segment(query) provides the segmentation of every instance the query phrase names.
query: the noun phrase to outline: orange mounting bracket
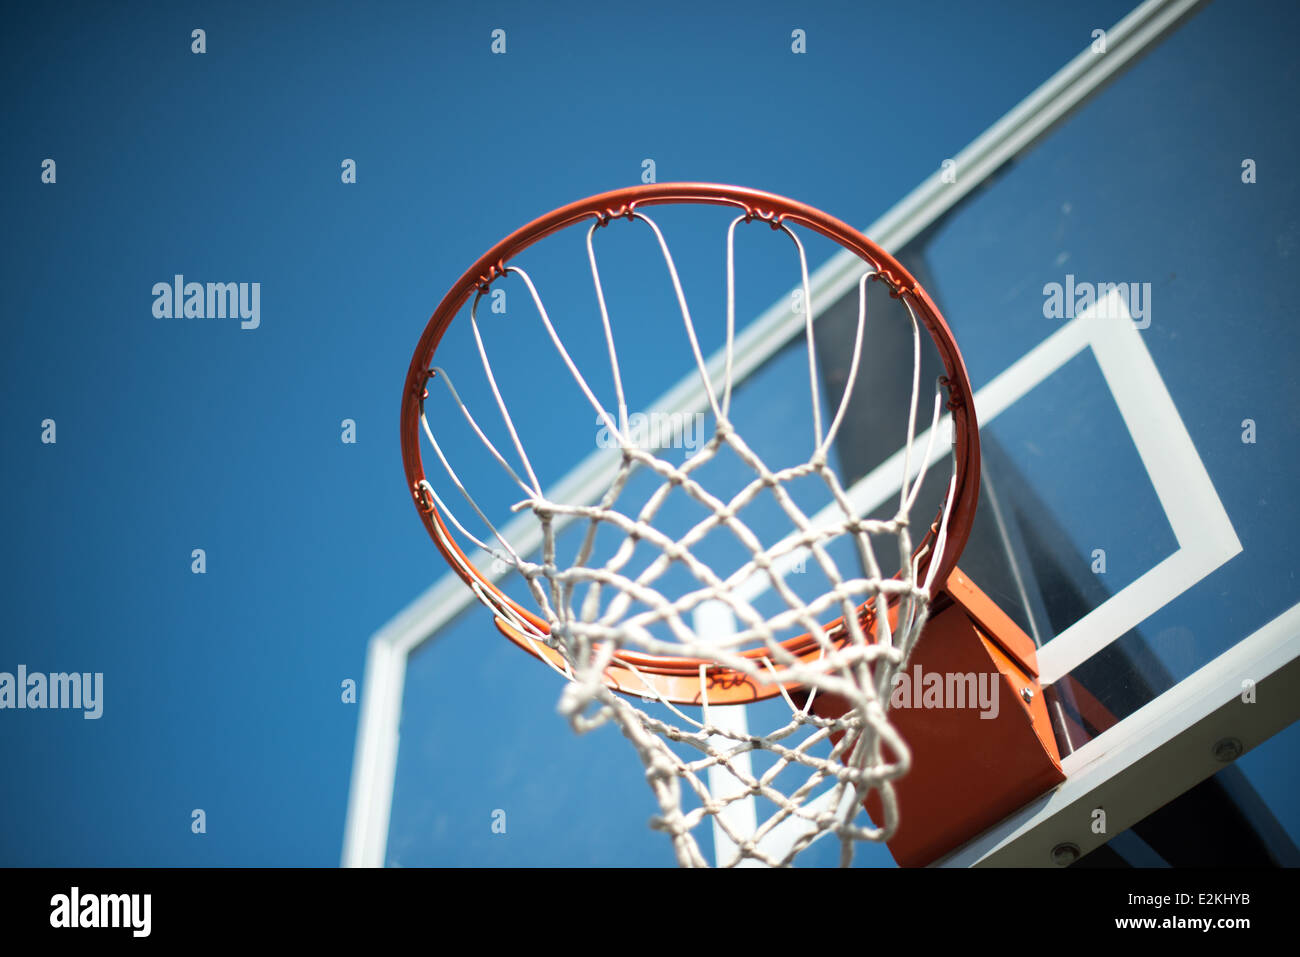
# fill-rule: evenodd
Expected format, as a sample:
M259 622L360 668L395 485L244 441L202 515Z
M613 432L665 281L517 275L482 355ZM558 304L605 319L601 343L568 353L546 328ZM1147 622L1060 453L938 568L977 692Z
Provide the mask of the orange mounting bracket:
M911 771L894 783L901 823L888 845L899 866L924 866L934 861L1066 779L1038 675L1035 647L1031 639L956 567L932 600L930 618L891 697L890 718L912 751ZM846 709L843 699L822 693L814 698L812 710L822 717L839 717ZM883 820L881 803L875 791L863 804L875 822Z

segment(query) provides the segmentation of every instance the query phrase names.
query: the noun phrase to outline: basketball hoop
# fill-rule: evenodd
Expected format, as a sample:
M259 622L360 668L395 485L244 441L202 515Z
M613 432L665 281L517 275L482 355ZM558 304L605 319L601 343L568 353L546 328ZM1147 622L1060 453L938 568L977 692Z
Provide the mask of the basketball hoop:
M732 186L674 182L615 190L561 207L507 236L464 272L436 309L415 349L402 396L401 439L407 486L425 526L447 563L493 614L497 627L509 640L551 666L568 681L560 707L579 731L614 720L643 759L662 814L653 824L671 834L681 864L704 863L691 830L708 818L735 847L735 860L785 865L823 833L837 834L847 863L855 840L887 840L898 824L891 782L907 771L909 752L886 718L890 682L904 664L925 623L932 590L947 581L969 536L979 493L979 442L970 382L957 344L935 305L903 266L856 230L817 209L773 194ZM632 441L611 319L595 254L595 236L622 219L651 228L669 274L715 426L709 441L681 464L670 463ZM751 449L730 420L735 339L734 232L747 223L763 223L793 239L800 261L815 441L806 461L775 470ZM493 372L478 326L477 305L497 281L512 273L524 281L546 332L573 379L618 443L612 482L592 500L556 501L541 487ZM884 283L913 332L913 370L902 485L893 519L872 521L856 514L827 459L851 397L866 334L866 289L869 281ZM529 274L514 262L524 251L560 230L584 224L594 289L618 403L607 409L567 351ZM711 204L736 211L726 235L726 341L721 382L710 375L665 234L644 210L666 204ZM797 227L828 237L861 260L858 320L848 383L828 423L823 422L806 258ZM463 483L424 408L433 388L444 388L491 455L526 496L515 509L532 513L542 529L540 554L526 554L503 535ZM946 368L935 389L928 441L936 441L941 410L952 415L952 473L943 503L919 543L912 545L909 516L925 476L928 450L913 473L911 451L917 431L922 326ZM433 364L445 332L473 298L468 322L512 449L498 449L455 388L454 371ZM779 697L790 707L790 723L766 735L751 735L711 720L710 708ZM743 507L761 493L773 494L790 519L791 531L777 544L764 546L739 517ZM750 551L749 563L724 577L692 552L693 544L718 527L732 532ZM753 471L754 479L728 500L714 495L696 476L724 447ZM710 513L684 536L668 536L655 522L662 500L677 489ZM831 584L824 594L804 601L786 586L782 565L796 553L810 556ZM784 492L789 482L821 478L834 504L830 518L815 524ZM776 805L777 811L748 835L727 822L726 808L756 794ZM618 500L632 474L652 473L660 488L634 515L618 510ZM758 576L787 603L778 614L762 615L742 596L740 584ZM460 492L490 533L473 535L438 491L435 480ZM725 606L740 625L724 635L698 633L703 610ZM599 528L633 543L602 564L593 560L591 544ZM687 568L698 585L678 594L661 594L655 583L673 565ZM501 568L517 571L528 585L535 607L516 601L497 586ZM572 562L558 554L556 534L577 522L590 530ZM831 542L852 542L862 574L845 575L826 549ZM869 536L893 538L899 547L896 572L883 572ZM624 573L630 549L642 541L660 552L641 574ZM819 691L848 703L842 716L822 718L811 707ZM764 839L792 818L803 830L776 853ZM873 827L854 823L870 793L884 809ZM753 750L773 754L775 769L756 775L747 762ZM433 479L425 472L421 432L434 450L439 467ZM775 778L791 767L807 772L797 785L781 789ZM720 789L704 784L702 772L721 772L734 785ZM700 807L684 810L681 783L694 792ZM661 709L662 718L632 703L639 698Z

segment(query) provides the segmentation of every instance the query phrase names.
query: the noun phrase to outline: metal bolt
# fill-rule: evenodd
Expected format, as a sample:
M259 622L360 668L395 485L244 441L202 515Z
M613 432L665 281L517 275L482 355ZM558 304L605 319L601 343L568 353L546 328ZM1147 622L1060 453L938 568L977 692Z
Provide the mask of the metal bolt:
M1021 690L1021 696L1027 704L1032 702L1034 695L1032 688L1026 687Z
M1069 842L1064 842L1055 846L1051 852L1051 859L1054 864L1061 867L1065 867L1077 861L1082 854L1078 846Z
M1234 737L1226 737L1216 742L1213 748L1215 759L1223 763L1232 762L1244 752L1244 747L1241 741Z

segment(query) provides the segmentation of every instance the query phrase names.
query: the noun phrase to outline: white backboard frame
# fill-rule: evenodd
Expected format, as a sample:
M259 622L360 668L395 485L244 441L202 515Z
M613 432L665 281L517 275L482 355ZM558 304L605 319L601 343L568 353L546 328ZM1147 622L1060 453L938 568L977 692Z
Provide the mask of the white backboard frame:
M1105 840L1090 841L1074 820L1078 809L1118 788L1140 788L1143 798L1129 808L1159 807L1217 769L1203 738L1208 733L1230 733L1251 747L1295 720L1294 704L1253 709L1247 716L1232 707L1243 669L1287 702L1299 701L1300 609L1298 605L1125 721L1066 757L1067 783L941 862L946 865L1050 864L1050 848L1067 839L1085 852ZM1040 659L1045 684L1057 679L1242 549L1159 374L1130 321L1087 322L1080 315L976 394L981 425L1080 351L1091 347L1116 399L1179 543L1175 552L1044 647ZM958 183L946 182L938 170L863 232L892 254L901 249L1005 163L1029 147L1115 75L1189 17L1204 0L1147 0L1107 32L1107 53L1098 55L1088 47L957 155ZM369 639L342 857L343 866L382 866L386 855L407 660L475 600L459 578L450 571ZM802 332L803 318L790 312L785 295L736 336L733 376L740 382ZM861 261L845 251L831 258L810 277L814 319L856 285ZM581 462L553 491L552 497L575 502L593 501L607 486L618 456L602 449ZM688 373L655 404L657 412L694 413L707 405L698 374ZM864 512L893 491L894 478L887 463L855 484L851 493ZM537 546L535 525L525 515L503 531L524 553ZM1153 431L1131 408L1153 409L1166 428ZM721 372L721 353L709 359L710 373ZM1112 834L1141 818L1113 822ZM936 454L947 452L941 435Z

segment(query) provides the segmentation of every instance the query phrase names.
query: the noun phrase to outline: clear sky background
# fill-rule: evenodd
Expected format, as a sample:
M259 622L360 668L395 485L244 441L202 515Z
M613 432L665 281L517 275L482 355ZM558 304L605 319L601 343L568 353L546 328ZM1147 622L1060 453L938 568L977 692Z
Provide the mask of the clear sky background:
M335 865L339 859L358 708L340 701L340 682L362 679L365 638L444 570L405 495L397 437L398 393L416 340L442 293L476 255L518 223L579 196L640 181L643 158L655 159L658 178L735 182L795 196L861 226L873 220L1129 10L1127 1L1073 3L744 4L671 3L615 9L605 4L98 4L14 8L0 41L5 123L0 194L8 235L3 262L4 601L0 670L103 672L104 717L90 722L74 712L0 712L0 865ZM261 282L261 327L247 331L231 320L156 320L151 287L179 272L196 281ZM507 55L490 54L490 30L507 30ZM807 30L808 54L790 54L792 29ZM341 419L357 421L357 444L340 442ZM357 161L358 183L339 182L344 158ZM41 444L43 419L57 421L57 445ZM206 30L207 53L191 53L192 29ZM207 574L191 574L194 548L206 550ZM45 158L57 161L57 184L40 182ZM191 833L193 809L206 812L207 834Z

